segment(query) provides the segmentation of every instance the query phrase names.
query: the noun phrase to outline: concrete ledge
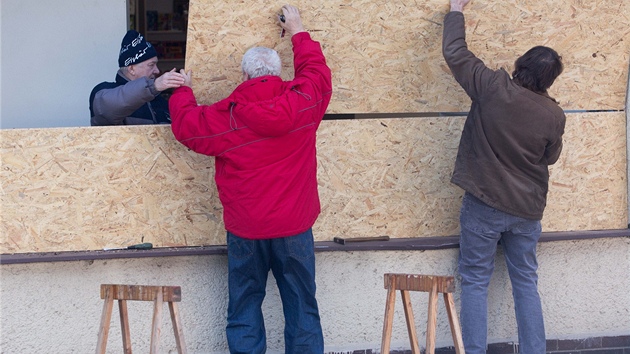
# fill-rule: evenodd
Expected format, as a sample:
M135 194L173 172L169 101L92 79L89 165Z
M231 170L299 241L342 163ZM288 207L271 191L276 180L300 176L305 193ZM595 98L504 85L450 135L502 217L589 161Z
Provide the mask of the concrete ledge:
M0 254L0 264L8 264L69 261L129 258L162 257L227 254L227 248L225 244L215 246L183 247L154 248L149 250L112 250L108 251L100 250L50 252ZM436 237L397 238L386 241L369 241L350 243L343 245L330 241L315 242L315 252L351 251L386 251L435 250L459 247L459 236L434 236ZM615 230L575 231L555 232L543 232L539 242L551 242L605 238L630 237L630 229L618 229Z

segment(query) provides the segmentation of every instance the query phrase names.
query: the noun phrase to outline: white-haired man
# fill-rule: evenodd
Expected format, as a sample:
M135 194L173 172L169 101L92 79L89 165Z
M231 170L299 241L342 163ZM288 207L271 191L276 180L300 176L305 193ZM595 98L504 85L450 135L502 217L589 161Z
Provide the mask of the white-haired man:
M315 260L312 227L321 211L317 187L316 132L330 101L332 92L331 73L319 44L305 31L297 8L286 4L282 9L285 22L279 23L291 39L294 51L295 79L290 81L280 79L281 62L277 53L270 48L258 47L247 50L242 61L243 81L228 98L208 106L198 106L191 87L191 72L185 73L185 85L174 91L169 103L172 119L172 129L177 140L198 153L215 156L215 179L224 211L224 221L227 232L229 301L226 333L231 353L264 353L267 347L262 307L269 270L274 274L281 296L285 321L285 353L320 354L324 352L323 337L315 291Z

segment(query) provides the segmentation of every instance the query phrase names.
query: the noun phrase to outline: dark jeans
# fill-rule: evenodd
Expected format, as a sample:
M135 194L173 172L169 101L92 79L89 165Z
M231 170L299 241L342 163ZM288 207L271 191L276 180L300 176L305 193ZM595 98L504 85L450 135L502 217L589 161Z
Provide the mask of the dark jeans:
M545 354L546 342L542 308L537 286L537 266L536 249L541 230L540 220L530 220L514 216L492 208L466 192L463 200L460 217L461 230L460 243L459 272L462 280L461 311L462 333L466 354L486 353L487 337L487 318L488 314L487 303L488 287L494 268L494 261L499 239L503 248L512 287L518 331L519 352L526 354Z
M226 333L231 353L266 353L266 334L261 306L264 300L268 274L270 269L276 280L281 298L285 320L284 338L285 342L285 353L322 354L324 350L323 337L316 298L314 242L311 228L305 232L294 236L264 240L249 240L227 232L228 256L228 271L229 301Z

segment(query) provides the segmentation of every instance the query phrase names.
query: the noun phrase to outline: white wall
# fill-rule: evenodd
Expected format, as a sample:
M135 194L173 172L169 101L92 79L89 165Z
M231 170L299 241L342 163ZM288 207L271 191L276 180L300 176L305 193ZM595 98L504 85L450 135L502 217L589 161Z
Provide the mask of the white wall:
M102 307L99 290L100 283L122 283L148 285L178 285L182 287L182 301L180 305L185 340L190 354L226 353L227 259L224 255L195 256L1 265L2 285L0 289L1 334L0 345L3 353L89 353L95 350ZM591 337L628 335L630 328L630 238L614 238L541 243L538 248L539 282L548 339L582 339ZM316 256L317 276L317 293L324 332L326 352L347 352L370 349L379 352L386 294L383 284L383 274L389 272L447 275L456 273L457 249L431 251L318 252ZM513 302L505 262L499 250L495 271L489 290L489 343L517 341ZM263 308L268 336L269 353L283 353L283 317L278 292L271 276ZM130 302L128 306L134 352L141 353L149 351L152 308L150 302ZM412 293L412 301L420 345L424 346L426 326L427 293ZM400 296L398 293L391 350L409 349ZM441 299L438 311L437 347L452 345L445 309ZM108 353L122 353L122 346L117 306L115 305L111 324ZM176 352L166 305L164 309L160 353ZM460 308L458 291L455 296L456 306Z
M126 0L68 0L60 1L24 0L1 0L0 43L1 60L0 65L0 128L18 128L84 126L89 125L89 94L94 86L103 81L113 81L118 67L117 60L120 43L127 29Z

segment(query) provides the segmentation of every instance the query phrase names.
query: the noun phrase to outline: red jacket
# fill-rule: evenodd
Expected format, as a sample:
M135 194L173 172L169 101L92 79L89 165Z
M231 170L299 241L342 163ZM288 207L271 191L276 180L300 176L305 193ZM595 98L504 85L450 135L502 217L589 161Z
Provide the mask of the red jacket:
M332 92L331 71L327 65L319 43L312 40L306 31L292 36L294 56L295 76L293 81L284 82L278 76L264 76L249 80L239 85L229 97L209 106L199 106L190 87L182 87L175 90L169 101L172 123L172 130L177 140L194 151L215 157L215 180L224 210L225 229L238 236L251 239L266 239L296 235L311 228L321 211L317 187L316 132L330 101Z

